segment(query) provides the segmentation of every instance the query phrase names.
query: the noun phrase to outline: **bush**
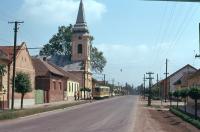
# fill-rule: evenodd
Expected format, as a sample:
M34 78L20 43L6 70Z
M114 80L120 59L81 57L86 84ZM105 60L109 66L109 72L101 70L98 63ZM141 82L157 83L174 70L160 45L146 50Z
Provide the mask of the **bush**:
M176 108L170 108L170 110L171 112L185 121L191 124L200 129L200 119L198 118L199 119L194 119L196 118L192 115L184 112Z

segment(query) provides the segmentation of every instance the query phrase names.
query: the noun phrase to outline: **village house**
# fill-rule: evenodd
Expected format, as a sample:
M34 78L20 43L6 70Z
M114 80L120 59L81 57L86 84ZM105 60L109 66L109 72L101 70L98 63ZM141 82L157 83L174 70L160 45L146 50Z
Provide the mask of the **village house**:
M8 63L9 65L9 60L7 54L5 53L1 50L0 51L0 65L4 68L2 69L6 71L1 71L4 73L0 74L0 110L3 109L7 109L9 104L8 103L9 98L8 97L8 89L9 77L8 79L9 75L8 77L9 68Z
M191 74L197 71L197 69L192 66L188 64L186 65L172 74L167 78L167 81L166 80L166 79L165 79L161 81L161 85L160 85L162 89L162 94L164 98L168 98L169 91L172 92L174 92L175 91L177 87L177 83L182 77L182 79L186 78L184 76ZM186 85L185 83L184 85Z
M179 90L184 88L188 88L189 86L188 82L189 78L196 72L187 72L189 73L184 73L183 76L178 79L173 85L175 86L176 90Z
M197 71L188 78L188 88L194 87L197 86L199 87L200 85L200 70ZM188 103L187 101L188 105L193 106L194 106L194 100L193 100L190 98L188 98ZM198 106L200 109L200 100L198 100Z
M70 60L69 57L62 55L56 55L50 56L52 57L47 60L54 64L62 68L63 70L68 72L72 74L77 77L79 82L78 82L80 86L80 90L83 88L89 88L92 92L92 75L90 61L90 49L91 45L90 41L91 39L85 18L83 2L81 0L80 4L77 18L76 23L73 28L72 41L72 56ZM81 96L83 99L84 95L84 91L81 92ZM90 92L86 91L85 93L86 95L90 94Z
M24 106L28 106L36 104L35 103L35 95L34 97L35 90L34 92L35 86L35 71L30 55L25 42L22 43L22 44L16 47L17 52L16 53L16 74L20 72L27 73L30 77L31 82L32 92L27 93L24 98ZM9 106L11 103L11 98L12 84L13 66L13 46L0 46L0 50L4 51L7 55L9 60L8 69L9 67L8 75L9 81L8 85L9 101ZM22 95L15 92L14 95L15 100L14 101L14 107L20 107L21 96Z
M36 104L48 103L53 102L63 101L65 97L64 93L66 86L66 81L67 79L64 74L54 67L54 66L47 62L46 58L41 59L39 58L35 58L31 59L33 60L35 68L36 74Z
M69 72L65 71L61 68L51 63L51 65L65 75L66 79L67 79L66 82L66 87L64 93L64 99L68 101L76 100L80 99L81 94L80 89L80 85L79 87L80 83L79 85L80 78L77 77L73 74Z

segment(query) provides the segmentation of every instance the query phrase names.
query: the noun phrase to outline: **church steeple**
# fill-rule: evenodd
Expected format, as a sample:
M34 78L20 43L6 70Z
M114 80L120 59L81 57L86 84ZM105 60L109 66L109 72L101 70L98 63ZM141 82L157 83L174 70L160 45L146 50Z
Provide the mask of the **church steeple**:
M86 23L85 18L84 6L82 0L81 1L79 7L78 16L77 17L76 24L81 23Z
M77 17L76 24L74 25L73 32L87 32L88 33L89 32L87 26L86 20L85 19L85 15L83 1L81 0L80 2L79 9Z

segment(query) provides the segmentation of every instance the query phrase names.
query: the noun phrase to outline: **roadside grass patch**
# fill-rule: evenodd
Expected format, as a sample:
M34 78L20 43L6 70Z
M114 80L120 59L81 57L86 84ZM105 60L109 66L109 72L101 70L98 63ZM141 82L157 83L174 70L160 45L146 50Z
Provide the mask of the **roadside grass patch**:
M186 113L181 110L177 108L171 107L170 110L171 112L185 121L193 125L199 129L200 129L200 119L199 116L197 120L195 120L195 118L192 114Z
M5 111L0 113L0 120L16 119L16 118L28 116L40 113L56 110L62 109L70 107L77 105L88 103L88 101L83 101L81 102L77 102L66 104L59 105L53 106L46 106L35 108L28 109L16 110L11 110Z

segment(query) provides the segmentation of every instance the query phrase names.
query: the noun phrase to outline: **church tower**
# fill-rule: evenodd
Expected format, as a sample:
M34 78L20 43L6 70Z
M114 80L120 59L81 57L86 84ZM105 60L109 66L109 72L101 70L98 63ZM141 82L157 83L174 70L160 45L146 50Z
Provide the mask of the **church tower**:
M83 1L81 0L80 2L78 14L77 18L76 23L73 28L72 43L72 61L74 62L81 61L86 65L88 70L90 69L90 37L89 32L85 18L85 15Z

